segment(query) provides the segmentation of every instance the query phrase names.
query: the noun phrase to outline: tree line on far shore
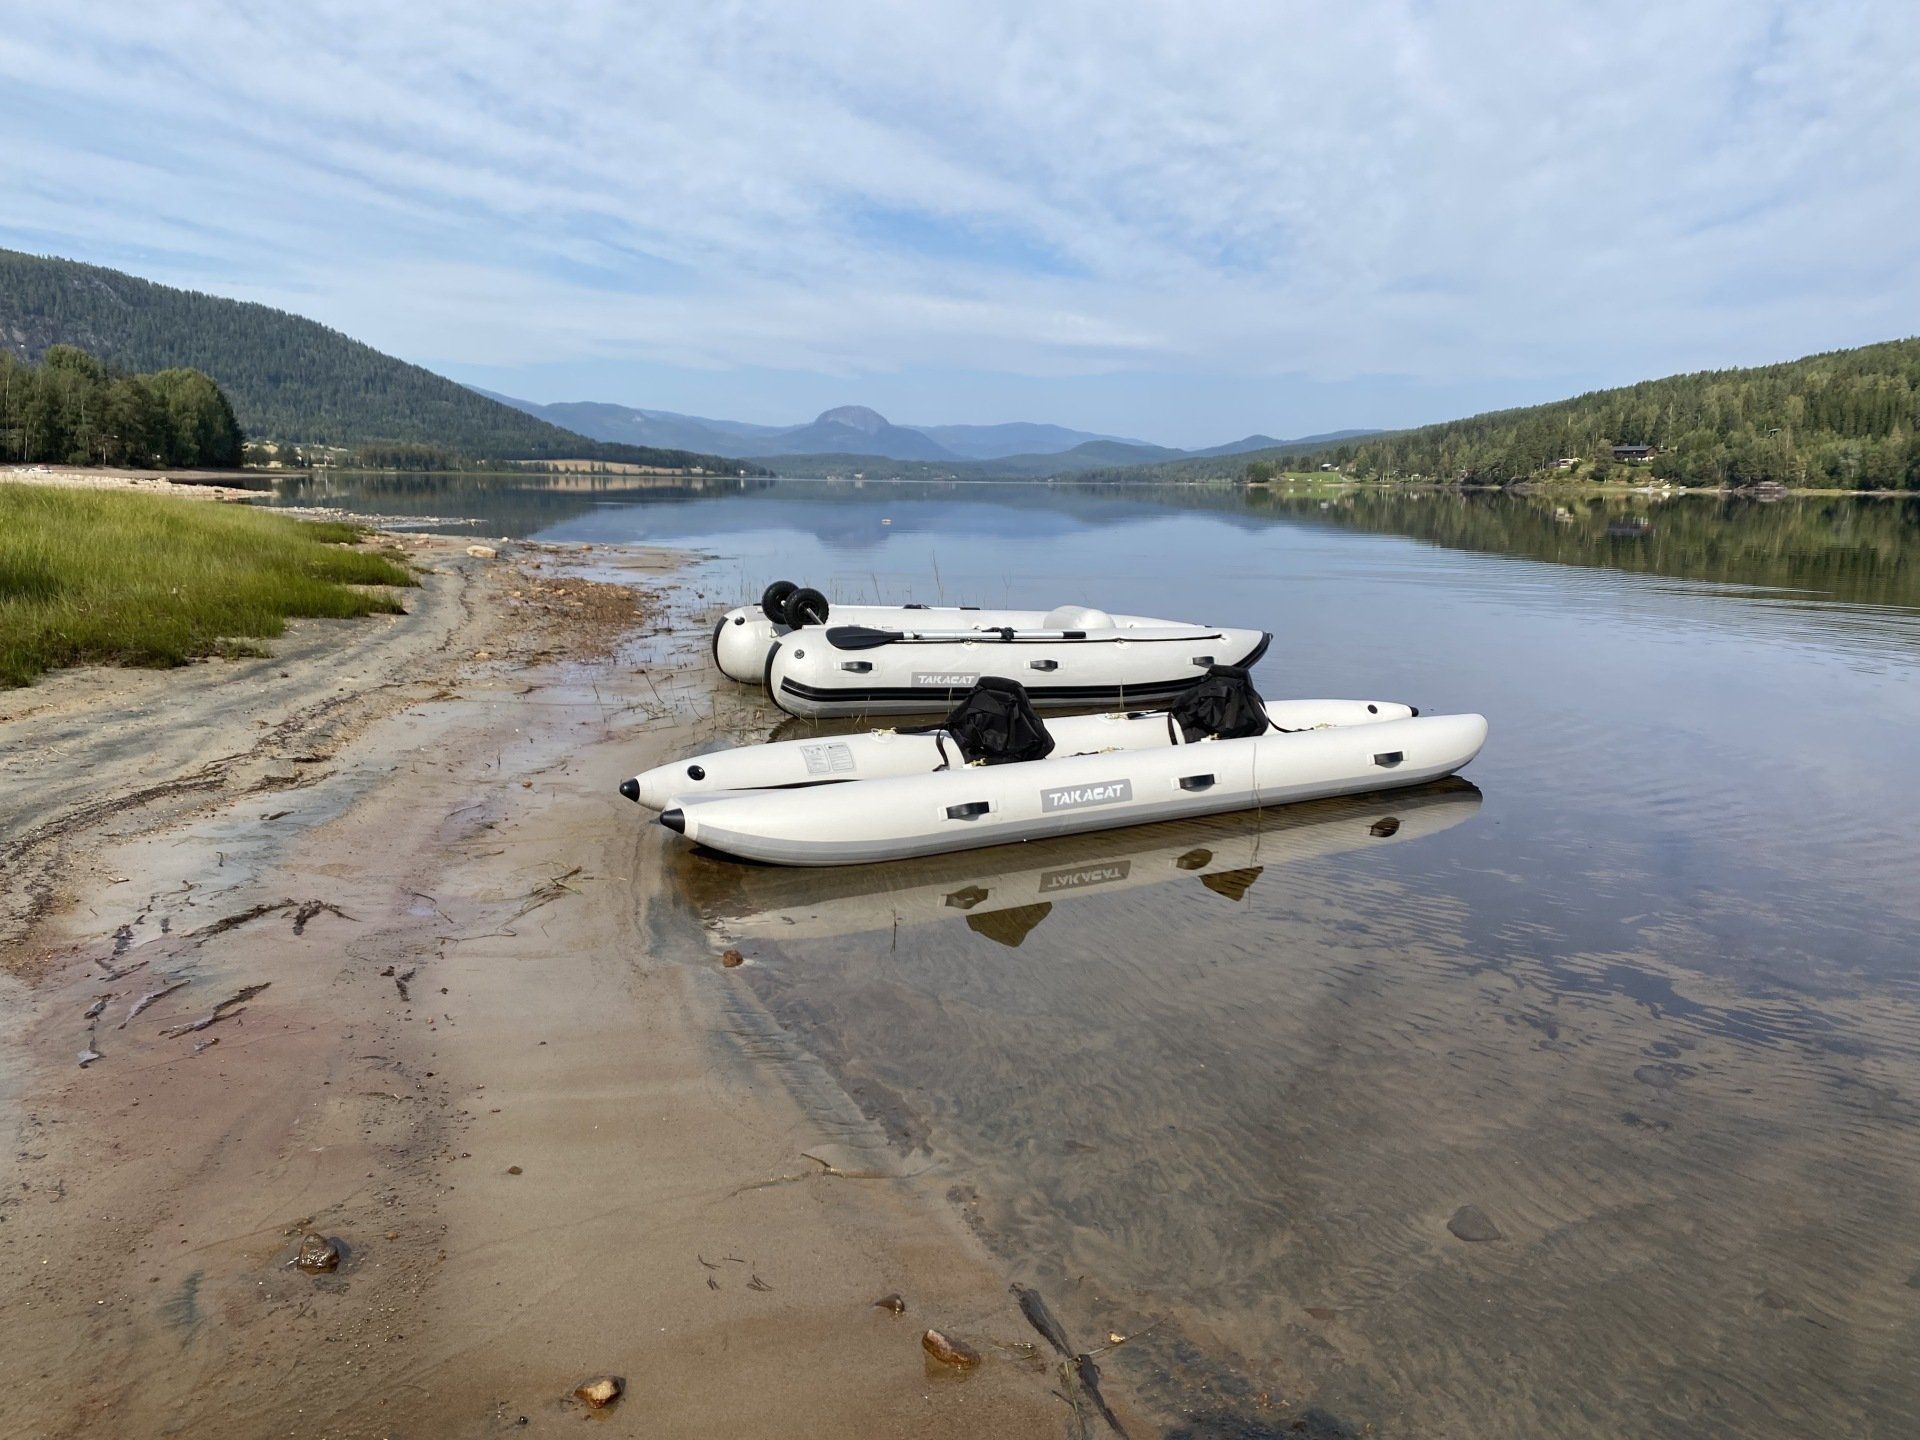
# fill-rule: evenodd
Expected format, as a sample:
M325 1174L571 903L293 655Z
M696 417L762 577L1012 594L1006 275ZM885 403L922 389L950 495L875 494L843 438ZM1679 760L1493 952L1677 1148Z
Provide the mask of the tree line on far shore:
M1920 490L1920 339L1905 339L1755 368L1678 375L1534 407L1493 413L1296 453L1271 451L1245 459L1242 479L1270 479L1284 472L1328 467L1356 478L1500 484L1573 472L1578 479L1652 478L1693 485L1744 487L1768 483L1849 489ZM1615 446L1653 446L1651 456L1623 463L1612 454Z
M54 345L36 365L0 350L0 462L147 467L232 468L241 464L245 438L228 399L212 379L198 369L172 368L149 374L121 373L74 346Z

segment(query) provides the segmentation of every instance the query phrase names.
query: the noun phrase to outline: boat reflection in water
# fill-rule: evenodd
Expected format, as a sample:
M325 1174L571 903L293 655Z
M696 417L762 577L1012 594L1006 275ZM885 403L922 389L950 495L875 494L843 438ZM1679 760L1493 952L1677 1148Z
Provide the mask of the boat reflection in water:
M828 871L746 867L706 856L687 856L690 869L717 872L691 885L708 928L731 943L753 940L798 941L956 920L994 944L1018 948L1065 898L1166 884L1202 887L1230 902L1241 902L1268 867L1293 864L1437 834L1471 818L1481 806L1480 790L1455 777L1416 789L1158 824L901 862Z

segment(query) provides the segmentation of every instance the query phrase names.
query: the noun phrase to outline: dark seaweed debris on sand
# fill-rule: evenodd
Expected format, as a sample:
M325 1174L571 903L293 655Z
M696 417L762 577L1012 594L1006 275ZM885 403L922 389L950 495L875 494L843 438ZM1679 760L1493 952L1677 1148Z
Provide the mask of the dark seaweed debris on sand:
M308 923L322 913L329 913L341 919L352 920L351 916L332 903L318 900L308 900L299 906L296 912L292 928L294 936L303 935Z
M214 1024L242 1013L243 1004L270 987L270 981L244 987L219 1003L206 1015L196 1020L161 1031L163 1037L170 1038L203 1030Z
M1010 1288L1017 1299L1023 1313L1039 1334L1062 1356L1070 1359L1075 1358L1073 1348L1063 1327L1054 1315L1038 1291L1015 1282Z
M354 918L330 902L312 899L299 903L290 897L274 902L266 902L218 919L192 933L190 938L202 942L228 932L267 915L291 909L295 911L292 933L302 936L309 922L324 912L349 921Z
M1225 1413L1196 1416L1184 1427L1166 1432L1165 1440L1362 1440L1360 1431L1319 1407L1310 1407L1295 1417L1278 1421L1257 1420Z
M1084 1407L1090 1407L1115 1434L1125 1437L1127 1432L1107 1402L1101 1390L1101 1370L1090 1353L1076 1353L1064 1328L1038 1291L1015 1282L1010 1288L1018 1301L1023 1314L1034 1328L1062 1358L1061 1376L1068 1401L1078 1416Z

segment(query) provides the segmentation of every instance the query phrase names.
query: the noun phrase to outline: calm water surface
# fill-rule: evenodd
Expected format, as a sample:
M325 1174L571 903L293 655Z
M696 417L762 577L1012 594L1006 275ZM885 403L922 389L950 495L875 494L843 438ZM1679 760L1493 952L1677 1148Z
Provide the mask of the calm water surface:
M1081 1342L1145 1331L1105 1359L1173 1435L1642 1436L1920 1434L1920 875L1920 513L1888 502L1556 502L1511 497L1230 495L1214 492L720 482L703 491L346 481L347 502L384 513L483 514L485 533L697 546L738 596L785 576L841 597L1050 605L1068 601L1276 631L1259 676L1268 694L1383 698L1488 715L1493 734L1467 785L835 873L749 869L676 850L676 869L707 923L764 962L747 968L766 1003L901 1145L938 1163L988 1240L1046 1292Z

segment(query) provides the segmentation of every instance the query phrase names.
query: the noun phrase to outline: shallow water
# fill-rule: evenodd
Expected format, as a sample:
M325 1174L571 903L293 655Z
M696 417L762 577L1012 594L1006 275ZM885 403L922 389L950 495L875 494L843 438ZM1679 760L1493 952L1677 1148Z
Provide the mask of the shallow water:
M1394 699L1488 715L1493 732L1466 785L852 872L754 871L676 850L687 894L758 962L740 973L901 1144L933 1158L992 1243L1045 1291L1082 1345L1145 1331L1103 1360L1179 1435L1332 1434L1526 1436L1920 1433L1920 1013L1913 939L1920 929L1920 514L1894 502L1612 501L1605 505L1452 494L1246 497L1217 491L715 482L704 492L346 482L348 502L370 510L485 514L488 533L694 546L742 598L783 575L843 598L1047 605L1071 601L1275 631L1259 677L1269 693ZM1462 1240L1464 1205L1479 1210L1501 1238Z

